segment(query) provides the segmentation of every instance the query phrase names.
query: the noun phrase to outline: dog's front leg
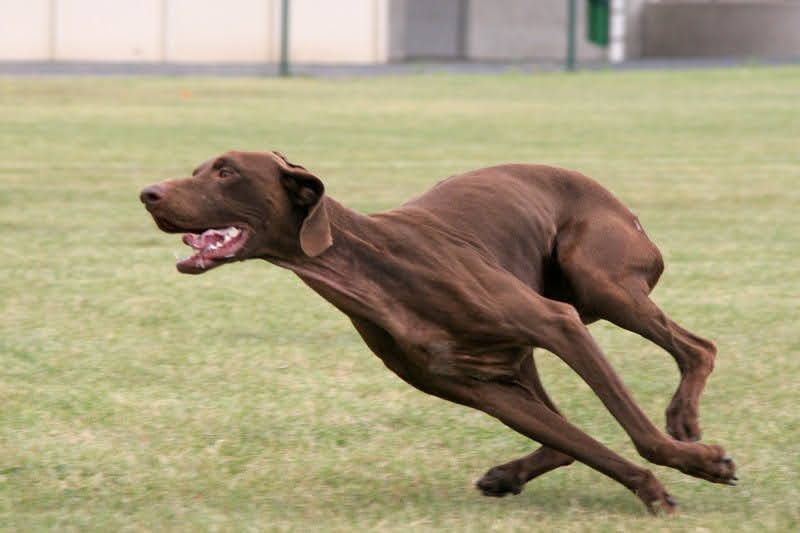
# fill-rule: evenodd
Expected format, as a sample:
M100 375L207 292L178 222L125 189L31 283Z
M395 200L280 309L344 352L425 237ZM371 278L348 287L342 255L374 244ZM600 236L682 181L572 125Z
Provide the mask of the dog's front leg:
M543 446L532 453L504 464L496 466L488 470L476 483L477 487L485 496L502 497L508 494L518 494L526 483L546 473L561 467L570 465L575 461L572 457L550 447ZM523 358L519 371L519 378L531 392L535 394L549 409L556 413L561 414L546 392L542 384L538 373L533 355ZM524 348L522 352L527 354L531 350Z
M449 400L476 408L493 416L511 428L543 444L550 450L574 458L616 480L621 483L638 496L652 513L660 511L671 513L675 508L675 502L652 473L626 460L574 426L544 403L533 390L514 381L485 381L470 379L460 380L434 376L427 384L428 392Z

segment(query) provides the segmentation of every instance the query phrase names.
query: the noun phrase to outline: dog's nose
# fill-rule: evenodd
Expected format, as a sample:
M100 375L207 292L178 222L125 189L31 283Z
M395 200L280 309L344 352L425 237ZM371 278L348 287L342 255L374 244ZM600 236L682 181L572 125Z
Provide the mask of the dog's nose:
M140 198L141 202L148 206L155 204L161 200L163 196L163 188L159 185L152 185L143 189L140 194Z

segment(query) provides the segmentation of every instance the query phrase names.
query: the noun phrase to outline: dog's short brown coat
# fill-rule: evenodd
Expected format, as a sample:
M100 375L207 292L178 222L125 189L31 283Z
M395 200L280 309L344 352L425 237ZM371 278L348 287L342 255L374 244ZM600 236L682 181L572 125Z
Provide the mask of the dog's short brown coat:
M558 355L587 382L629 435L644 458L717 483L735 484L735 466L720 446L699 444L698 400L715 360L714 344L683 329L664 314L648 296L663 270L662 258L635 215L598 183L576 172L540 165L509 164L473 171L444 180L424 194L388 212L361 216L327 196L321 179L277 153L228 152L203 164L189 177L147 187L140 196L162 230L196 232L233 225L247 230L247 243L233 257L210 263L204 270L235 259L262 258L295 272L304 282L348 316L367 345L398 376L421 391L484 411L544 446L531 454L491 469L476 483L484 494L496 496L519 492L525 482L576 459L615 479L637 494L650 510L673 511L675 503L652 473L620 457L566 421L545 393L535 367L531 349L539 346ZM637 406L583 324L602 318L641 335L672 354L681 372L681 382L666 412L669 437L657 429Z

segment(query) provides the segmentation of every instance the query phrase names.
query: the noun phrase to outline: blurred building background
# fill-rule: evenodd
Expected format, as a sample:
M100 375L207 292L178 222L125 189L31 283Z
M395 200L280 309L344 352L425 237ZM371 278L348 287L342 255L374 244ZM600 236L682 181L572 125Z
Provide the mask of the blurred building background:
M281 35L281 0L0 0L0 61L188 62L219 63L273 63L279 60ZM565 58L569 0L290 0L289 53L293 63L320 63L377 64L415 60L478 61L561 61ZM577 58L581 61L616 61L644 57L800 57L800 0L591 0L607 6L609 42L601 47L586 40L586 10L590 0L577 0Z

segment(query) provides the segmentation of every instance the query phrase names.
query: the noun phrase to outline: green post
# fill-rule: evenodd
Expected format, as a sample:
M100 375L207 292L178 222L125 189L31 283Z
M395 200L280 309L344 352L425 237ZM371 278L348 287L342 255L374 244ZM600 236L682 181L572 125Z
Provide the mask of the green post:
M289 56L289 10L290 4L289 0L282 0L281 25L280 61L279 64L279 75L282 77L286 77L290 76Z
M576 67L576 0L567 0L567 42L566 69L569 71L574 71Z
M610 0L589 0L587 6L587 36L589 41L599 46L608 46L609 42L610 4Z

